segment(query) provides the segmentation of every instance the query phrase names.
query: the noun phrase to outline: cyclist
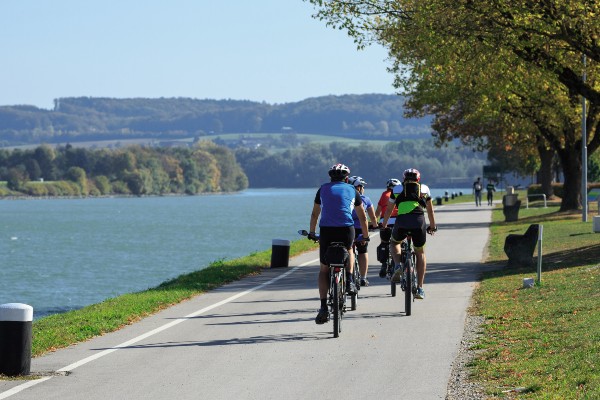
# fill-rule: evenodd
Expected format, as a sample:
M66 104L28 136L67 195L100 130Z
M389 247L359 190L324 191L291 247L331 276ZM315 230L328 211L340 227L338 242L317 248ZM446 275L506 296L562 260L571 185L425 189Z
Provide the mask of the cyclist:
M395 186L382 224L385 229L392 212L393 203L399 208L391 236L392 248L392 254L396 268L392 280L399 283L402 270L400 263L400 243L410 234L414 245L417 261L417 292L415 296L418 299L424 299L425 295L423 287L426 270L426 259L424 249L426 241L426 233L434 234L437 230L429 186L420 183L420 172L412 167L404 171L402 184ZM428 212L429 227L425 227L424 208Z
M401 181L395 178L390 178L386 184L387 188L381 195L379 200L377 206L375 213L380 226L383 221L383 218L391 195L395 186L400 185ZM387 268L386 264L382 264L379 274L380 278L386 278ZM391 225L393 225L395 221L395 217L397 214L397 208L394 204L394 209L390 218L388 222ZM380 234L382 241L387 243L389 239L388 235L386 235L380 230ZM380 244L385 246L385 243Z
M371 222L371 228L373 229L377 228L377 220L372 202L369 197L364 194L364 186L367 184L361 176L353 176L349 178L348 183L352 184L360 195L363 203L363 206ZM363 286L368 286L369 282L367 278L368 268L368 241L363 243L358 243L356 247L358 255L358 263L361 276L360 285ZM357 236L363 233L359 219L355 210L353 210L352 215L354 222L355 235Z
M357 292L352 276L354 264L353 252L350 250L355 237L354 224L352 217L352 210L356 209L362 230L367 234L362 236L368 240L368 228L365 211L362 205L362 199L353 186L346 184L350 170L345 164L335 164L329 170L330 182L321 185L316 194L310 220L310 226L309 239L315 239L317 223L319 221L320 235L319 239L320 247L320 268L318 280L318 284L321 306L315 321L318 325L328 321L329 315L327 304L327 296L329 287L329 269L325 259L326 250L331 242L343 242L346 246L350 257L347 272L347 290L353 293Z

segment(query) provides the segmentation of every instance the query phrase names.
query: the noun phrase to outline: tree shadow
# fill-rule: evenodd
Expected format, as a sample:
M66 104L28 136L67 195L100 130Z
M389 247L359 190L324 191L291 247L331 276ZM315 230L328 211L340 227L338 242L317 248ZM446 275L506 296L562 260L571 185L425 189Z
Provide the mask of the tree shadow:
M546 254L542 258L542 271L552 271L577 267L596 263L600 266L600 243L575 249L563 250ZM507 261L498 261L486 263L490 268L490 274L485 277L496 277L526 274L536 270L537 262L537 257L533 257L533 262L529 265L513 268L506 268Z

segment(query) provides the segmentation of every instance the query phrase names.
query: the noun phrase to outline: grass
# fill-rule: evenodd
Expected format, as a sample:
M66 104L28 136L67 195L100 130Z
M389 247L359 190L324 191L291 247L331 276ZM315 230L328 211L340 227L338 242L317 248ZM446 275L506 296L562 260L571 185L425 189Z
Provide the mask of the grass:
M36 356L116 330L161 310L227 283L249 275L260 273L260 269L270 267L271 249L255 253L248 256L231 260L217 260L204 269L188 274L182 275L172 280L163 283L155 288L135 293L120 296L80 309L61 314L52 315L33 322L32 347L32 356ZM290 257L317 248L313 242L305 239L292 242L290 248Z
M507 259L503 251L504 239L509 233L523 233L531 223L543 224L542 259L542 281L531 289L522 289L523 277L536 277L536 265L519 269L502 268L486 274L475 293L472 312L485 317L482 334L476 346L478 354L472 366L473 379L483 384L491 398L548 399L599 399L600 394L600 234L592 234L592 222L582 223L581 213L558 213L558 204L545 208L520 209L519 221L506 223L501 208L494 209L488 263L500 267L506 264ZM595 207L590 211L590 216L597 214Z

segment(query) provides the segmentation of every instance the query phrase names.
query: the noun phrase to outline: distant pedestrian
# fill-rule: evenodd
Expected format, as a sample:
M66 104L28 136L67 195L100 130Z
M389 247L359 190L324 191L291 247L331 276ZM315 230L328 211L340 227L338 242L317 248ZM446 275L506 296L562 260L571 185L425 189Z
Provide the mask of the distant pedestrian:
M476 206L481 206L481 202L483 186L480 177L478 177L476 181L473 184L473 192L475 196L475 200Z
M488 206L492 206L493 204L493 194L496 190L493 181L489 180L487 186L486 185L487 194L487 198Z

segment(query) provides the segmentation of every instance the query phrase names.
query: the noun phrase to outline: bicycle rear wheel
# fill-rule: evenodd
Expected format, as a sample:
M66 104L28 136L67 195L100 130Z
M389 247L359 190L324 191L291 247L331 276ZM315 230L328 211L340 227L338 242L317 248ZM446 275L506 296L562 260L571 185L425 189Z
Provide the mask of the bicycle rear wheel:
M388 258L387 262L388 268L388 279L390 280L390 284L391 296L394 297L396 296L396 283L392 281L391 277L392 277L394 270L394 262L392 257L391 252L388 252Z
M412 257L406 257L404 265L404 269L403 273L405 281L405 315L410 317L411 313L412 301L413 273Z
M334 338L339 337L339 332L341 332L341 320L342 316L341 309L342 311L341 294L344 288L341 288L341 279L339 276L335 276L333 284L333 296L332 309L333 317L333 334ZM344 273L342 270L342 274Z

